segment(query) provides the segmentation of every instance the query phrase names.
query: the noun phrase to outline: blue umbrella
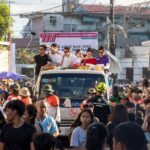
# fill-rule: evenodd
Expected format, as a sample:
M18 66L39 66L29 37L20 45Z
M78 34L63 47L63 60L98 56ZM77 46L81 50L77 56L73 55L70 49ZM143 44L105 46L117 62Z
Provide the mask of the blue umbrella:
M0 79L9 79L18 80L22 79L22 76L19 74L12 72L1 72L0 75Z

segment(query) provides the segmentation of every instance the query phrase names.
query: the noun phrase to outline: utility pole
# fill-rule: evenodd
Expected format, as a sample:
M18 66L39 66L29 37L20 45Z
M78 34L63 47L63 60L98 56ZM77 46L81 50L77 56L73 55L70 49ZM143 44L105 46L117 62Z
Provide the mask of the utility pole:
M73 32L73 15L75 7L75 2L71 1L70 7L71 11L71 32Z
M116 0L110 0L110 18L111 22L110 31L109 35L110 33L110 39L109 37L110 43L109 41L110 45L110 48L109 48L112 54L115 55L115 34L114 21L114 1Z
M14 3L14 1L9 1L11 0L5 2L7 2L9 6L9 24L8 35L8 39L7 39L9 43L8 48L8 73L10 70L10 58L11 44L11 16L10 18L11 14L11 3Z
M11 16L10 18L11 14L10 12L11 12L10 6L12 2L13 3L15 2L13 1L12 1L8 0L10 1L5 1L1 0L0 2L1 4L5 4L8 3L9 9L9 16L8 27L7 40L9 44L8 45L8 73L10 70L10 56L11 42L11 27L10 29L11 25Z

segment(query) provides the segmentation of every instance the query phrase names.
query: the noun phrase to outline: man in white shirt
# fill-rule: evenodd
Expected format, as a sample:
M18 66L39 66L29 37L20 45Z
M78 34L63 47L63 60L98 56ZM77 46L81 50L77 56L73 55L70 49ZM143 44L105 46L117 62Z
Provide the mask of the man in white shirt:
M51 60L52 65L54 65L59 66L61 62L62 57L59 51L58 52L58 47L56 43L52 43L54 44L51 44L50 48L49 46L50 50L49 53L48 53Z
M76 57L75 55L70 52L70 48L68 47L64 47L63 53L64 51L61 62L61 67L63 68L67 68L75 64L79 64L80 63Z

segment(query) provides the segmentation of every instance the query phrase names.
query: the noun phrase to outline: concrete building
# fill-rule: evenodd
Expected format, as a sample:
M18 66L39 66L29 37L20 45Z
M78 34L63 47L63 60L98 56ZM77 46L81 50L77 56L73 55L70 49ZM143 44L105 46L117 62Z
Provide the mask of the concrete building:
M110 7L103 5L89 5L79 4L79 0L62 0L62 11L54 13L55 12L39 12L32 14L26 14L21 16L29 18L29 21L23 32L23 38L31 38L31 32L36 32L35 38L39 38L39 32L60 32L95 31L99 33L98 41L99 39L99 45L103 45L108 48L108 39L110 23L109 19L108 19L110 11ZM121 80L127 79L135 81L142 77L146 73L143 69L148 67L149 60L145 56L150 52L146 46L144 52L144 56L141 56L140 52L144 47L140 48L137 46L141 46L141 43L150 39L150 14L149 3L144 6L143 8L137 9L140 5L136 8L137 7L116 6L114 10L115 12L115 22L116 54L122 66L122 72L118 75L118 79L123 79ZM127 34L127 38L125 37L125 33Z
M130 53L132 53L132 57L124 57L124 54L119 53L120 51L120 49L119 49L115 52L117 52L118 59L119 58L122 69L120 74L118 74L118 79L121 80L127 80L137 82L135 81L140 81L143 77L150 78L150 46L145 45L143 46L131 46L130 49ZM124 48L123 50L122 48L122 52L125 52ZM119 57L120 55L120 59Z
M80 4L79 5L78 0L63 0L62 3L62 12L55 12L57 13L51 12L40 12L29 14L22 15L22 17L26 17L30 19L28 23L25 27L23 31L23 37L25 38L30 37L30 35L31 31L36 33L36 37L39 38L39 33L42 32L64 32L91 31L97 31L99 34L99 45L104 45L108 47L107 42L107 37L108 27L110 22L106 21L109 16L110 11L110 7L109 6L101 5L88 5ZM142 42L150 39L150 11L147 7L145 10L135 12L128 9L130 8L123 6L116 6L114 10L115 12L115 24L120 26L123 28L119 30L116 26L116 48L124 48L135 45L140 46ZM128 39L125 39L123 33L125 31L128 35ZM124 30L122 33L122 29L124 29Z

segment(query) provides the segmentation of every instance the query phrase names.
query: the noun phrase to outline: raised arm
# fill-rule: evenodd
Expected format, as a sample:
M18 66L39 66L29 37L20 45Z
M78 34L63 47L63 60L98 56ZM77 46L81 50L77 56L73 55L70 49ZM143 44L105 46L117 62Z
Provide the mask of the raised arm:
M21 56L21 59L25 60L26 63L33 64L35 63L35 59L27 56L27 54L26 56L25 54Z

